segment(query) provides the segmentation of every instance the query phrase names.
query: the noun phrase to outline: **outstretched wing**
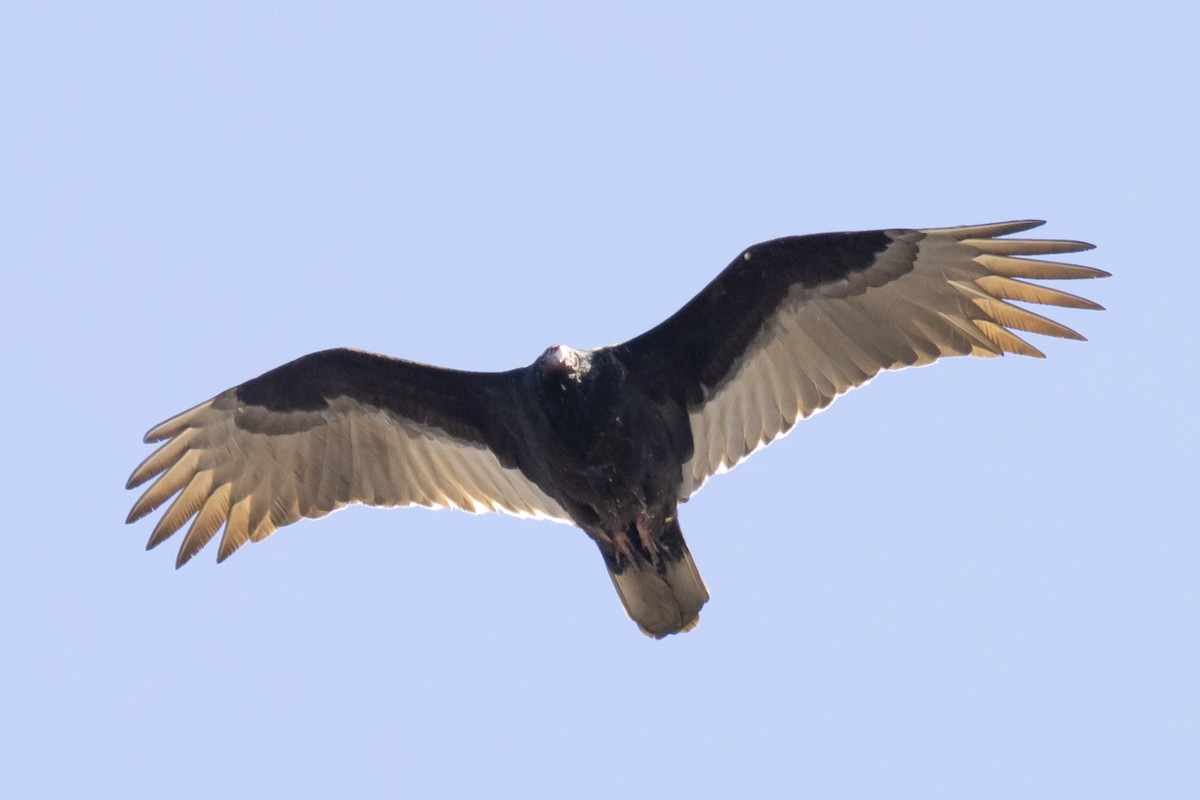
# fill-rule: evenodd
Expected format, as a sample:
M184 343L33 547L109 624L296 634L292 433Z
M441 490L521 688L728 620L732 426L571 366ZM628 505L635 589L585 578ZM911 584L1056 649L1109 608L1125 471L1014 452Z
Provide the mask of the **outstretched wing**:
M158 425L145 436L147 442L165 442L130 475L128 489L155 479L131 510L127 522L137 521L176 496L152 532L147 548L155 547L192 520L177 557L177 567L185 563L225 526L217 557L221 562L248 541L260 541L280 527L305 517L316 518L352 503L386 506L415 505L456 508L472 512L497 511L569 522L566 512L516 469L512 437L504 416L513 413L512 373L480 373L449 370L347 349L313 353L248 381Z
M997 356L1007 352L1039 357L1043 354L1014 333L1013 329L1072 339L1084 338L1062 325L1007 302L1013 300L1075 308L1100 309L1091 301L1022 280L1106 277L1101 270L1023 257L1074 252L1093 247L1082 242L995 238L1041 225L1036 220L954 228L823 234L778 239L750 247L681 310L654 329L614 349L643 391L653 398L684 404L689 413L695 451L684 469L680 500L688 498L712 475L729 469L850 389L864 384L882 370L927 364L949 355Z

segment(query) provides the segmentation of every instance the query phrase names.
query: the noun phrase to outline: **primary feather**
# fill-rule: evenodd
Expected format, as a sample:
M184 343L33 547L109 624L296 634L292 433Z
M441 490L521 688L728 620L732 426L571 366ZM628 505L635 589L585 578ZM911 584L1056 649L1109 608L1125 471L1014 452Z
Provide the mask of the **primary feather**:
M927 364L945 355L1043 355L1016 332L1082 339L1075 331L1009 301L1099 310L1083 298L1028 281L1104 277L1101 270L1030 257L1088 250L1092 245L1071 241L1004 238L1042 223L1020 221L954 228L875 231L788 237L751 246L682 309L655 328L623 344L589 351L553 346L529 366L495 374L449 370L347 349L312 353L227 391L151 429L145 441L163 443L130 476L128 488L150 483L128 516L131 523L172 501L149 536L153 548L187 526L176 561L180 567L221 532L218 560L298 519L319 517L353 502L383 506L417 505L500 512L577 524L597 543L625 609L644 632L658 637L692 628L708 595L678 526L677 508L716 473L728 470L852 388L865 384L883 370Z

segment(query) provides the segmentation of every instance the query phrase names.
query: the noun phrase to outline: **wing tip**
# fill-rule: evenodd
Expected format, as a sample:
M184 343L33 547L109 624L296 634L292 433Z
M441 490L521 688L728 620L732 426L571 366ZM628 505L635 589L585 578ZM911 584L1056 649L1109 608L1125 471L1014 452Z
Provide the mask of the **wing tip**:
M1047 221L1039 219L1024 219L991 223L922 229L919 233L949 236L965 244L977 247L983 251L1016 255L1083 252L1095 249L1096 245L1078 240L1042 239L1007 239L1003 237L1027 231L1045 225Z
M215 402L235 391L231 389L179 413L151 428L143 435L143 442L147 444L154 444L174 437L193 425L197 417L212 407Z
M139 465L130 475L125 484L125 490L131 490L139 487L166 470L161 470L157 472L150 472L145 470L145 460L143 464ZM150 460L147 457L146 461Z
M1030 219L1022 219L988 223L919 229L921 234L950 235L958 240L979 237L989 238L1023 232L1046 224L1046 220Z

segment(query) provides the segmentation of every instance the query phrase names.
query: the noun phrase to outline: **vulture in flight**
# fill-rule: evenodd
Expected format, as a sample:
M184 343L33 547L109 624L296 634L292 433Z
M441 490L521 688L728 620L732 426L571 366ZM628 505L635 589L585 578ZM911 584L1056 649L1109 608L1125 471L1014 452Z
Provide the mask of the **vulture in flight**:
M132 472L128 489L150 482L126 520L134 523L175 497L149 536L148 549L159 545L190 522L175 561L181 567L221 531L217 561L303 517L316 518L353 503L495 511L577 525L596 543L625 610L643 632L655 638L692 629L709 595L682 535L677 509L713 475L727 470L882 370L924 365L946 356L1043 355L1014 331L1082 340L1073 330L1008 301L1090 309L1100 305L1027 280L1103 278L1101 270L1033 257L1090 250L1085 242L1002 237L1037 227L1035 220L952 228L831 233L780 238L749 247L685 306L656 327L621 344L586 351L552 345L528 365L500 373L451 370L350 349L314 352L238 385L152 428L144 441L162 445Z

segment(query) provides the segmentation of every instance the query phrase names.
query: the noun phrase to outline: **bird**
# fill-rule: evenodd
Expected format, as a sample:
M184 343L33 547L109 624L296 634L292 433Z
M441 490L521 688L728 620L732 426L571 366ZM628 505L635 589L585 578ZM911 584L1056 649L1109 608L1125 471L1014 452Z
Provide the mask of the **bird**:
M1011 301L1101 311L1095 302L1032 281L1108 277L1103 270L1037 257L1092 250L1084 241L1011 238L1044 222L1025 220L946 228L895 229L788 236L749 246L683 307L659 325L623 343L591 349L552 345L527 366L499 372L459 371L343 347L308 354L223 392L151 428L143 440L161 445L131 473L127 490L149 483L126 518L132 524L172 500L150 533L147 549L157 547L188 524L175 563L181 568L222 530L216 561L303 518L317 518L351 504L445 508L542 518L577 526L595 542L624 609L644 634L657 638L692 630L710 596L682 534L678 509L713 476L732 468L844 394L887 370L926 365L948 356L1044 355L1014 331L1081 340L1082 335Z

